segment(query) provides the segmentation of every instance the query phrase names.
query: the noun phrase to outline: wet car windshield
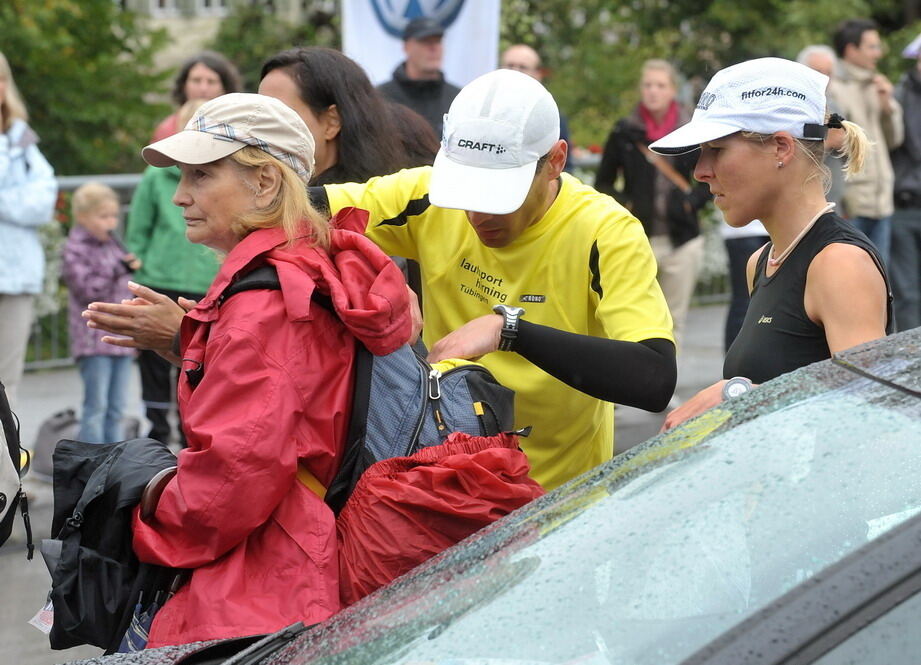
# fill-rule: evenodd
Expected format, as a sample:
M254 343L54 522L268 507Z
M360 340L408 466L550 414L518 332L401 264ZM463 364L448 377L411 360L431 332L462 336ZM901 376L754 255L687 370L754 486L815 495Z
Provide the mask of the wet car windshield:
M370 598L279 655L272 663L440 663L458 665L531 665L553 663L656 665L676 663L810 576L921 510L921 400L827 364L819 369L801 370L732 402L737 411L719 407L672 436L661 437L514 515L498 528L487 530L434 564L428 575L417 575Z

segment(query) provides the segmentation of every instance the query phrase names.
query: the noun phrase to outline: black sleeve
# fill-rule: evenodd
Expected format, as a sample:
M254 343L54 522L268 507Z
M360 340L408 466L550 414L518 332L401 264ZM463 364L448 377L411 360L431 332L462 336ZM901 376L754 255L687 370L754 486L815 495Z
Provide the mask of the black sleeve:
M674 392L677 378L675 345L669 340L656 338L634 343L571 333L521 320L514 351L559 380L595 398L656 412L666 408Z
M619 146L619 141L616 128L608 136L602 155L602 159L596 172L595 185L595 189L602 193L617 197L618 193L615 188L615 184L621 167L621 158Z
M330 214L330 208L328 196L324 186L312 186L307 188L311 204L317 211L324 215L329 216Z

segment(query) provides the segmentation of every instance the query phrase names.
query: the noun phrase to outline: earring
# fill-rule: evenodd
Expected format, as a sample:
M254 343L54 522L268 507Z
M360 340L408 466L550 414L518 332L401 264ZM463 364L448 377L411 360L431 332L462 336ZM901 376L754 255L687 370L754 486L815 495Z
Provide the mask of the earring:
M784 167L784 162L782 161L778 161L777 164L777 168L779 169Z

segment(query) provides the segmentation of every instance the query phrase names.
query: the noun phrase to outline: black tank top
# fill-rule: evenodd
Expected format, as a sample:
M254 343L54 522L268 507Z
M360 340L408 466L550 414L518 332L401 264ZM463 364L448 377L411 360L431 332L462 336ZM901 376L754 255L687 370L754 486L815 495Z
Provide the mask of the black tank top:
M891 293L887 276L876 248L862 232L832 213L820 217L774 274L767 278L765 272L771 245L767 245L758 256L752 295L741 330L726 354L723 370L724 379L742 375L757 383L762 383L779 375L831 357L823 328L809 319L804 306L807 271L814 257L829 244L842 243L858 246L870 254L884 278L887 292L887 333L892 331Z

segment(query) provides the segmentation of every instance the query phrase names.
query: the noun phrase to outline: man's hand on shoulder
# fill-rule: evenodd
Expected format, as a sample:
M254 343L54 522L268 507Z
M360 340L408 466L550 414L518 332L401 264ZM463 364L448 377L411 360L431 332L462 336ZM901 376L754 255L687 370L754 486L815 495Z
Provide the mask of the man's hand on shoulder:
M434 344L428 355L428 362L436 362L449 358L475 359L498 349L501 329L503 324L503 317L496 314L489 314L472 320L450 333Z

